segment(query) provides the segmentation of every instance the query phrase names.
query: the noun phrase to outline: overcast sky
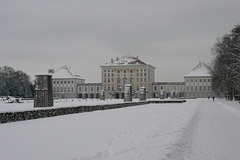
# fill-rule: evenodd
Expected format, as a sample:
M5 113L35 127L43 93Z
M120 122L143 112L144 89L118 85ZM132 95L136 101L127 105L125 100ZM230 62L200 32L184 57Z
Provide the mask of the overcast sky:
M137 56L143 61L156 67L155 74L155 81L183 81L183 76L186 74L202 60L210 64L213 57L211 54L211 48L216 41L216 37L221 37L232 29L235 25L240 23L240 0L64 0L0 0L0 66L6 65L25 72L33 79L35 74L53 68L56 70L65 65L70 66L74 72L80 74L88 82L101 82L101 70L100 65L110 62L111 58L121 57L128 54L128 46L130 49L130 55Z

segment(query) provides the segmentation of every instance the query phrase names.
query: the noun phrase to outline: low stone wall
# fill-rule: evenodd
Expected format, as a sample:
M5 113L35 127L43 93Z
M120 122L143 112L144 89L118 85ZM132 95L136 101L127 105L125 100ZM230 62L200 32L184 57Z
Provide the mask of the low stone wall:
M79 113L84 112L88 112L100 110L104 110L120 108L128 107L133 106L137 106L152 103L182 103L185 101L183 100L177 100L175 101L152 101L132 102L128 103L112 104L101 105L87 106L68 107L64 108L56 108L50 109L52 108L37 110L26 111L18 112L10 112L0 113L0 123L6 123L20 121L36 119L64 115Z

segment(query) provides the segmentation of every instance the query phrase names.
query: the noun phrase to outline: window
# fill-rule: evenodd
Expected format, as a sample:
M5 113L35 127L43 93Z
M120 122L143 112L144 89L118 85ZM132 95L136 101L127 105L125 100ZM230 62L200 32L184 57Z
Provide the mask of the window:
M72 81L72 85L74 82L75 81Z
M52 82L55 84L55 81Z
M195 91L199 90L197 88L199 87L195 86Z
M208 87L208 91L212 90L211 89L209 85Z
M203 82L206 82L206 79L204 79Z
M189 86L187 86L187 91L189 91Z
M59 82L62 84L62 81Z
M139 76L139 73L137 73L137 76Z
M193 86L191 86L191 91L193 91Z
M87 92L87 87L85 87L85 92Z
M79 87L79 92L81 92L81 87Z
M202 79L198 80L201 82L202 82Z
M106 70L103 71L106 72Z
M126 73L126 70L124 70L124 73Z
M157 87L155 86L154 85L154 90L157 91Z
M99 87L97 87L97 91L99 91Z
M93 91L93 87L91 87L91 91Z
M140 73L140 77L141 76L144 74Z
M193 82L193 79L191 79L191 82Z
M146 72L145 74L144 72L144 76L147 76Z
M174 86L174 90L176 90L176 86Z
M110 86L108 86L108 91L110 91Z
M120 73L120 70L117 70L117 73Z
M163 86L161 86L161 90L163 90Z
M64 81L64 84L66 84L66 81Z
M187 82L189 82L189 79L186 79Z
M202 91L202 86L199 86L199 90Z
M133 70L130 70L130 73L133 73Z
M206 86L204 86L204 91L206 91Z
M106 77L106 74L104 74L104 77Z
M108 83L110 83L110 79L108 77Z
M198 82L197 78L196 80L195 78L195 82Z
M209 82L212 80L208 79L208 83Z
M68 81L68 85L70 82L71 81Z
M57 81L57 84L59 84L59 81Z

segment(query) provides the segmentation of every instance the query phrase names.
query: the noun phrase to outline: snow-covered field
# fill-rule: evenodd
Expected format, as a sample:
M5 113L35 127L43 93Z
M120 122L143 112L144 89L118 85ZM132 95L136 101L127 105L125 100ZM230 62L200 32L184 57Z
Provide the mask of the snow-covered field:
M32 107L34 106L34 101L32 100L28 100L20 101L24 103L9 103L0 99L0 113L2 112L21 111L35 110L44 109L51 109L65 107L86 106L85 105L91 106L89 105L97 105L110 104L123 103L123 100L121 99L111 99L103 101L102 100L94 99L60 99L54 100L54 106L52 107L36 108ZM134 101L140 101L136 99L135 99Z
M240 146L240 104L236 102L227 102L223 100L217 100L214 102L208 99L199 99L195 100L187 100L187 103L177 104L151 104L111 110L98 111L33 120L12 123L0 124L0 159L7 160L110 160L202 160L236 160L240 159L240 154L239 150Z

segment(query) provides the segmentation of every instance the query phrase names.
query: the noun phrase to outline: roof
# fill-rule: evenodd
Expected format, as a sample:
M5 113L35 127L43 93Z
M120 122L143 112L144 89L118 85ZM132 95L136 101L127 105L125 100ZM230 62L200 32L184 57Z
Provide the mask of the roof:
M187 74L183 77L207 77L211 76L211 69L207 64L203 62L198 62L200 63Z
M64 66L62 67L54 73L53 72L53 77L51 77L56 79L57 78L76 78L81 79L81 76L73 73L73 72L70 67L66 66Z
M106 63L106 65L143 65L147 64L145 63L136 57L128 55L129 56L124 56L120 58L117 57L116 60L114 60L112 59L110 63Z

